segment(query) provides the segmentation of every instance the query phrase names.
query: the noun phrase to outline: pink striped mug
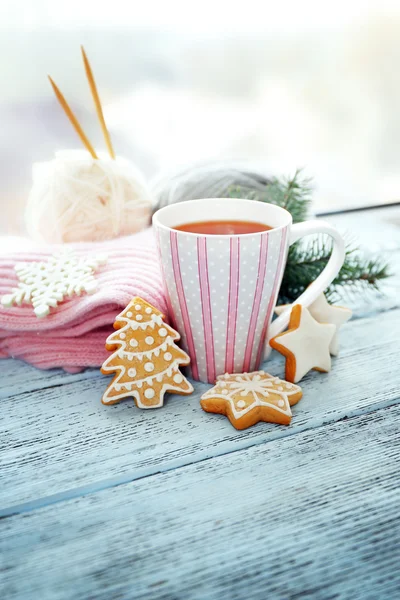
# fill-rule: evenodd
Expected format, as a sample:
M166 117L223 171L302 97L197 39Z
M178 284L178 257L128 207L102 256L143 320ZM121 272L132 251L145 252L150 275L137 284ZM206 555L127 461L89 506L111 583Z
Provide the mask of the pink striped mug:
M336 276L344 261L344 241L335 228L322 221L309 221L293 225L290 213L274 205L250 200L222 198L193 200L164 207L153 215L153 224L157 240L170 319L182 337L182 345L191 357L191 372L194 379L214 384L217 376L226 372L250 372L257 369L268 353L264 343L284 329L289 322L290 310L286 311L271 324L272 317L284 271L289 246L306 234L326 233L333 238L333 252L327 265L319 276L295 302L307 307L323 292ZM206 220L224 220L255 221L269 225L272 229L256 233L229 235L199 234L175 230L177 226Z

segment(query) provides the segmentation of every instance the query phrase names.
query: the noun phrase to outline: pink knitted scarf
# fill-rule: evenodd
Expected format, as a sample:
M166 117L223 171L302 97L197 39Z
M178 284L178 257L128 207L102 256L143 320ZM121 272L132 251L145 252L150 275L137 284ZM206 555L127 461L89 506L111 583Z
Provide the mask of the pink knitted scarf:
M41 369L60 367L70 372L76 372L90 366L99 367L108 355L104 346L106 337L111 333L115 317L135 295L140 296L167 315L167 310L153 233L150 228L138 234L105 242L56 245L32 248L28 251L0 255L0 296L7 294L19 284L14 267L19 262L41 261L67 247L80 256L93 255L100 252L108 255L108 263L97 270L95 276L98 283L98 290L92 295L73 296L52 309L48 317L37 318L30 304L8 308L0 307L0 358L12 357L21 359Z

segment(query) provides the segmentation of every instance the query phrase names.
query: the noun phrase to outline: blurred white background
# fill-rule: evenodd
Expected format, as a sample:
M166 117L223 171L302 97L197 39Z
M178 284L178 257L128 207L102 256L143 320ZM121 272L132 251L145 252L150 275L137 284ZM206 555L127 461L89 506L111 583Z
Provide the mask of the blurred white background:
M398 0L338 0L329 3L313 0L254 1L211 0L158 2L74 0L62 3L51 0L4 0L0 5L0 112L1 116L0 195L2 232L22 233L22 211L31 180L31 162L50 159L57 149L81 146L54 97L46 76L50 73L68 99L97 149L104 148L80 57L80 44L84 44L93 67L116 151L135 160L150 179L156 173L193 161L215 158L251 159L262 165L269 174L290 174L299 166L314 178L316 211L396 201L400 199L400 4Z

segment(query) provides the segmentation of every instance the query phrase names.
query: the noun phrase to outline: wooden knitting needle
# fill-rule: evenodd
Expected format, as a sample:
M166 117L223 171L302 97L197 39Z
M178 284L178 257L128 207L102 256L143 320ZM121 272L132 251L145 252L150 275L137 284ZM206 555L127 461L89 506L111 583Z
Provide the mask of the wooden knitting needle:
M66 115L80 138L82 142L88 151L94 159L99 159L95 151L89 140L83 130L68 104L63 95L55 83L49 75L48 77L57 98Z
M83 46L81 46L81 50L85 69L86 75L89 85L94 102L97 114L100 124L107 148L111 158L115 160L115 155L110 136L108 131L106 125L100 100L92 70L88 59Z

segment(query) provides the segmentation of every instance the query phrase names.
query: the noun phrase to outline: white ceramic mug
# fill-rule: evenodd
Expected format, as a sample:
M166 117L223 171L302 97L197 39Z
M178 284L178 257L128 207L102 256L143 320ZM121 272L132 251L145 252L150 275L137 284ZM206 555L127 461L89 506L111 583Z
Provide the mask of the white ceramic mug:
M289 321L290 310L286 311L271 323L285 267L289 246L305 235L320 233L329 234L333 239L333 251L326 267L318 277L295 302L307 307L328 287L339 271L344 261L345 252L344 241L335 228L323 221L309 221L293 225L290 213L274 205L251 200L222 198L193 200L164 207L154 214L153 223L158 245L168 306L172 323L182 336L182 345L191 357L191 371L193 378L205 382L214 383L217 376L226 372L250 372L257 369L265 356L264 348L269 339L284 330ZM176 226L195 222L215 220L253 221L269 225L272 229L256 233L229 235L197 234L174 230Z

